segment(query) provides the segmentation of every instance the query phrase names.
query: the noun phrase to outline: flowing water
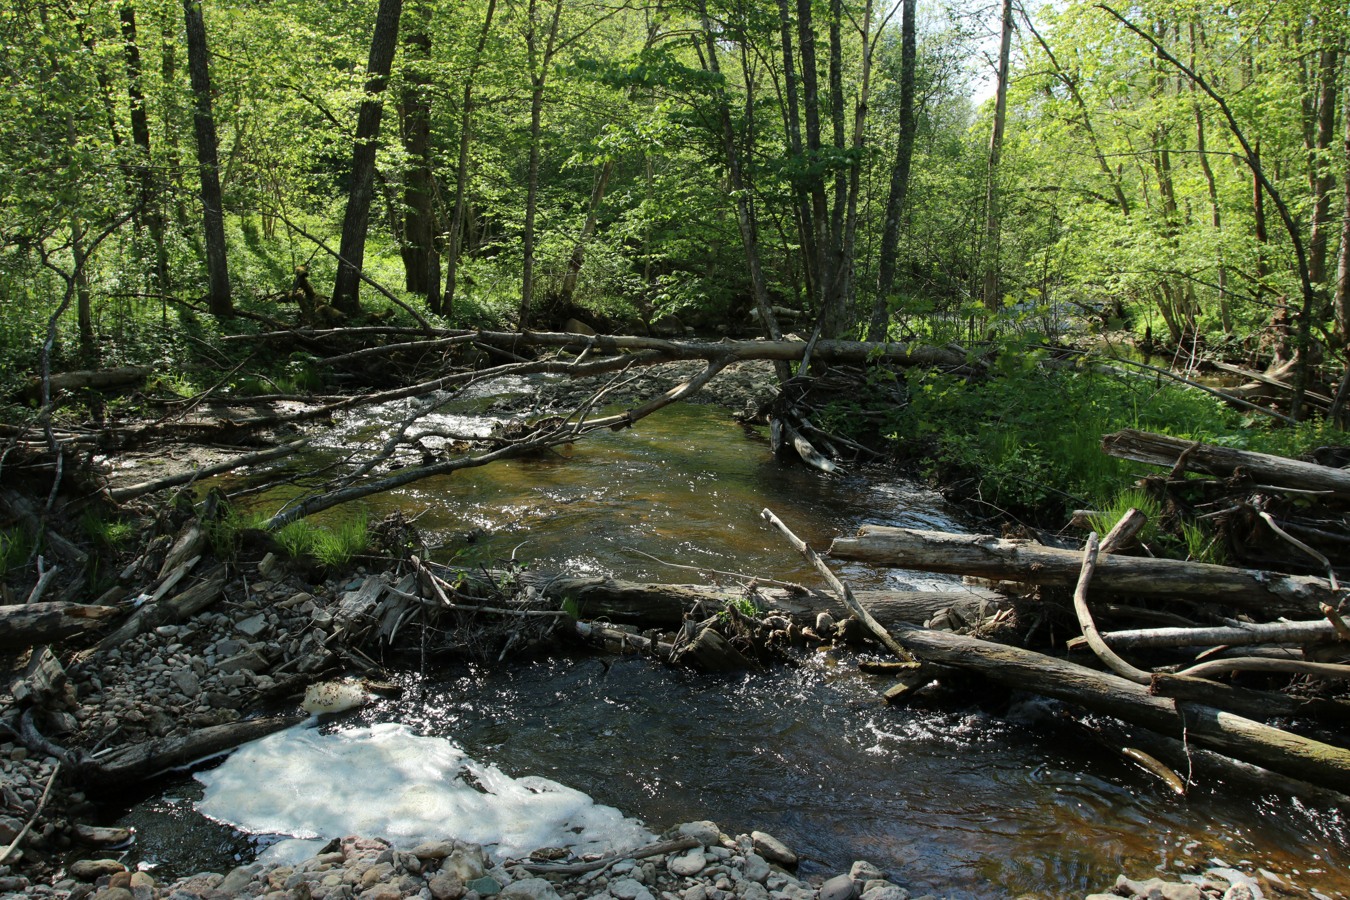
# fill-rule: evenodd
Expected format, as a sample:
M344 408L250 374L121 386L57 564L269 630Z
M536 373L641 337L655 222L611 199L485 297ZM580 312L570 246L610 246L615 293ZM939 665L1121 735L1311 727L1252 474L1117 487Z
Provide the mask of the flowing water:
M1218 784L1182 800L1116 754L1059 725L1034 701L988 713L974 702L888 709L877 699L885 684L858 673L852 661L822 654L767 673L714 677L660 667L641 660L561 657L502 669L463 665L446 672L405 674L405 697L363 709L356 723L403 722L420 734L443 736L513 776L545 775L660 829L681 821L711 817L730 833L759 829L773 833L805 855L804 871L824 874L845 870L852 859L868 858L914 892L956 897L1069 897L1107 888L1122 870L1136 878L1193 873L1224 865L1268 872L1267 896L1350 896L1350 842L1341 813ZM542 568L668 581L728 580L712 569L818 583L758 514L766 505L816 547L867 522L961 531L961 517L919 486L871 473L828 476L773 461L764 436L714 407L676 405L626 431L598 436L552 456L501 463L417 484L370 506L372 519L395 507L415 516L427 537L447 544L443 554L517 555ZM169 873L226 866L254 850L254 842L191 811L201 786L186 781L140 803L122 820L140 828L140 854ZM857 587L960 588L944 577L844 565L837 570ZM395 407L375 418L338 424L315 452L324 455L368 437L405 412ZM437 424L466 428L482 421L446 416ZM481 536L465 551L461 537L469 531Z

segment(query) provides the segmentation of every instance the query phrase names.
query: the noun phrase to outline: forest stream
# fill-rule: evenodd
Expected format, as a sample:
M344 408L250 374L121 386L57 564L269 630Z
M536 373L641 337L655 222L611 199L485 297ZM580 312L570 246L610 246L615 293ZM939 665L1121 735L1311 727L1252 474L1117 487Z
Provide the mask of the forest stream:
M819 653L764 673L712 676L666 668L645 660L563 656L497 667L461 664L447 670L402 672L403 696L355 712L339 726L397 722L419 734L443 737L513 776L541 775L577 789L657 829L692 819L713 819L728 833L767 830L803 855L803 872L825 874L864 858L891 872L913 893L957 897L1068 897L1108 888L1122 871L1135 878L1197 874L1218 866L1262 873L1268 890L1293 896L1350 896L1350 842L1341 813L1230 786L1204 786L1182 799L1128 760L1058 721L1053 706L1027 697L1000 704L972 694L889 708L879 698L886 683L859 673L852 653ZM723 571L816 585L817 577L758 516L768 506L817 547L865 522L962 531L962 516L931 491L893 476L857 470L831 476L774 461L764 430L742 425L717 406L677 404L624 431L605 433L541 458L511 460L437 479L375 498L368 510L373 521L396 507L415 520L429 543L444 545L440 560L476 564L513 555L533 568L654 581L737 583ZM164 785L118 820L137 828L140 859L165 875L228 869L274 839L242 834L193 811L203 786L188 778ZM405 411L395 405L321 431L297 466L308 467L376 434ZM953 578L835 563L836 571L856 588L960 589ZM482 397L433 425L481 429L493 401Z

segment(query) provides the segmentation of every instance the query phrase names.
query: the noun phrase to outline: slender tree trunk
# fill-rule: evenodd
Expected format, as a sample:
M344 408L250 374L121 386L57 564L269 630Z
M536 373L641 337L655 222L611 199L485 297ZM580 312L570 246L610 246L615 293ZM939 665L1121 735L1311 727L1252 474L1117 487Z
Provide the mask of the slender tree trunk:
M496 0L488 0L488 6L469 70L464 79L460 123L454 205L446 253L448 257L444 295L440 312L447 317L452 314L457 284L457 273L466 225L467 192L470 172L470 156L469 152L472 129L474 97L474 80L480 66L495 14Z
M535 286L535 268L536 220L538 203L543 99L548 71L552 63L564 0L553 0L552 12L542 50L538 45L540 36L535 29L539 0L531 0L526 38L531 82L531 118L527 192L523 241L522 293L519 314L519 328L523 331L529 327Z
M797 0L797 20L798 42L801 59L801 81L806 133L805 169L812 174L805 176L811 200L812 252L811 267L816 314L823 314L834 281L830 266L829 213L823 173L818 171L823 155L819 103L819 75L813 19L812 0Z
M414 2L409 10L410 26L405 32L404 48L407 71L401 100L404 148L411 166L406 177L403 201L404 213L404 235L401 249L405 268L405 284L408 291L425 297L429 311L437 312L440 302L440 266L436 243L435 185L431 155L431 135L430 78L427 69L430 63L432 43L430 34L431 8L426 2Z
M1006 121L1007 92L1012 31L1014 26L1012 0L1002 0L1002 21L994 117L988 157L985 221L982 261L983 278L982 293L984 305L989 310L998 309L1003 301L999 281L999 255L998 251L1000 222L998 180L1003 139Z
M799 95L800 88L792 39L792 17L787 0L778 0L786 119L785 124L791 156L800 173L805 165ZM803 176L799 174L791 180L795 202L795 216L801 252L803 274L807 295L814 296L816 251L810 194Z
M1335 171L1331 164L1331 148L1334 138L1337 101L1337 79L1340 57L1335 45L1323 48L1318 55L1317 89L1312 111L1311 144L1307 147L1309 163L1308 179L1312 196L1308 259L1309 277L1319 291L1325 290L1327 275L1328 238L1332 227L1331 214L1331 196L1335 181Z
M156 289L162 290L168 283L168 266L164 235L164 221L161 203L153 170L147 105L142 84L143 71L137 35L135 10L130 0L123 0L119 7L119 12L128 80L127 86L132 137L138 156L135 172L138 188L139 220L144 222L151 238L155 255Z
M383 107L382 95L388 79L397 45L402 0L380 0L372 40L367 69L366 96L360 107L352 157L351 183L343 226L337 274L332 299L334 307L349 315L360 313L359 287L375 179L375 165Z
M915 74L917 60L915 0L904 0L901 25L902 45L900 84L899 132L894 160L892 165L881 241L877 289L869 325L868 340L879 341L886 339L889 300L895 279L901 218L908 189L916 124L914 104Z
M1192 107L1196 128L1196 146L1199 163L1206 182L1211 210L1211 223L1219 243L1217 265L1218 299L1221 324L1225 335L1233 335L1233 323L1227 288L1227 273L1222 242L1222 219L1216 179L1208 156L1204 114L1198 96L1198 87L1190 80L1189 85L1192 96ZM1192 22L1189 27L1193 67L1198 44L1196 23Z
M1344 161L1345 165L1344 186L1344 202L1342 214L1341 245L1339 252L1334 306L1336 322L1340 337L1344 340L1350 337L1350 84L1347 84L1344 94L1343 120L1344 136Z
M607 159L596 177L588 205L586 219L574 245L563 280L559 296L564 307L571 307L576 286L585 259L585 248L597 228L598 215L614 166L614 159Z
M751 278L752 288L761 322L767 336L772 340L781 340L782 333L772 307L763 273L759 252L756 217L751 195L743 172L728 100L724 89L719 85L712 90L720 122L724 154L727 164L728 178L736 203L738 228ZM720 64L717 57L717 47L705 0L698 0L703 34L704 67L715 76L720 76ZM776 364L780 379L785 379L788 373L786 364Z
M184 0L184 5L190 78L195 100L194 127L197 145L203 212L203 225L209 284L209 310L216 316L233 316L218 160L217 136L212 106L212 88L210 76L210 58L200 0Z

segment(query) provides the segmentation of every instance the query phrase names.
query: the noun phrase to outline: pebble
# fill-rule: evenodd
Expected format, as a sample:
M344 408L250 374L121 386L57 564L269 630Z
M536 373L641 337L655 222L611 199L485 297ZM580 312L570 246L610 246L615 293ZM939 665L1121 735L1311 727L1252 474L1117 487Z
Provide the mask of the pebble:
M667 862L667 867L672 874L681 877L689 877L703 870L707 864L706 857L701 849L695 848L681 856L671 857Z

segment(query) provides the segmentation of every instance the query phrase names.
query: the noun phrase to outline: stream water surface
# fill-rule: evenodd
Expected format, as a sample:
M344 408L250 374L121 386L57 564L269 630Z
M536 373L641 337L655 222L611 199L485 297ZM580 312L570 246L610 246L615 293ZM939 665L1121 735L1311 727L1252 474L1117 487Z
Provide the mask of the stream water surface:
M541 775L589 794L658 830L689 819L714 819L728 832L768 830L804 855L804 871L831 874L864 857L914 892L964 898L1079 896L1109 887L1121 871L1135 878L1199 873L1217 865L1267 872L1267 895L1350 897L1350 845L1341 811L1210 785L1182 800L1114 753L1055 723L1045 706L1031 701L987 712L975 702L889 709L878 701L885 684L859 673L851 660L819 654L794 667L722 678L671 670L640 660L561 657L503 668L465 665L434 673L405 673L403 699L380 702L355 714L355 723L400 722L422 735L443 736L512 776ZM815 547L866 522L963 531L960 516L919 485L876 474L825 475L774 461L762 432L743 427L716 406L676 405L626 431L596 436L554 455L469 470L382 497L369 508L372 519L399 507L450 554L517 555L539 568L678 582L731 580L712 571L735 571L816 585L816 577L758 516L768 506ZM168 874L227 867L265 843L206 820L192 810L201 786L187 780L137 805L122 820L139 828L141 858ZM303 465L313 465L376 435L407 411L397 407L331 429ZM843 565L840 574L858 587L961 588L945 577ZM443 415L440 426L482 427L481 409ZM479 536L466 552L461 536Z

